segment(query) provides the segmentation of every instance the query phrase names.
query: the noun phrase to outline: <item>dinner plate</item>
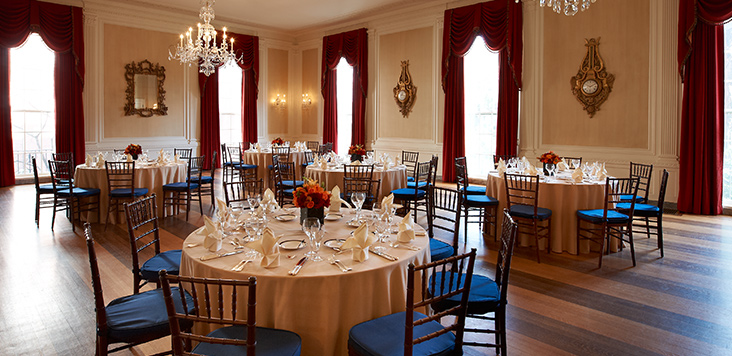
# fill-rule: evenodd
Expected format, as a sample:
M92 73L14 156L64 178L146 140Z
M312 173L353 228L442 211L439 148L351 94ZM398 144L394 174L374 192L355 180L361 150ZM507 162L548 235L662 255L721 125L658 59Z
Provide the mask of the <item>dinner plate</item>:
M283 215L278 215L274 218L280 221L290 221L295 219L297 217L293 214L281 214Z
M357 228L361 225L360 224L357 220L354 219L347 221L346 225L350 227Z
M342 218L342 214L328 214L324 217L325 220L336 221L334 220L339 220Z
M326 247L333 248L340 248L340 247L345 241L345 239L331 239L324 241L324 243L323 243Z
M279 246L283 249L288 250L296 250L302 248L306 245L305 240L287 240L279 242Z

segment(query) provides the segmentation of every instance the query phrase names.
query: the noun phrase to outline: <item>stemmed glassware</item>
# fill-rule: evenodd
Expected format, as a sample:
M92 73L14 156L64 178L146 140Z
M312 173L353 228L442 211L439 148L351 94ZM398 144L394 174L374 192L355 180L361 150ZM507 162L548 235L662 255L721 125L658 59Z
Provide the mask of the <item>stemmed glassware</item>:
M249 193L247 196L247 201L250 209L253 213L255 210L259 205L261 201L261 195L257 193Z
M365 199L365 193L363 192L356 192L351 194L351 201L354 205L356 208L356 221L360 223L360 215Z
M390 223L389 220L389 211L384 211L380 214L376 214L371 225L372 225L375 232L378 240L379 246L375 246L374 249L379 252L385 252L386 248L382 244L386 244L386 240L389 236L390 231L389 230Z
M547 177L547 180L549 180L551 176L552 177L555 176L556 168L556 164L552 163L547 163L546 166L547 170L549 174Z
M508 169L512 169L516 168L518 159L514 157L508 160L507 165Z
M322 261L322 259L319 255L319 251L322 240L324 234L321 230L321 225L319 219L315 217L309 217L304 219L303 223L302 228L308 237L311 251L305 254L312 260L315 261Z

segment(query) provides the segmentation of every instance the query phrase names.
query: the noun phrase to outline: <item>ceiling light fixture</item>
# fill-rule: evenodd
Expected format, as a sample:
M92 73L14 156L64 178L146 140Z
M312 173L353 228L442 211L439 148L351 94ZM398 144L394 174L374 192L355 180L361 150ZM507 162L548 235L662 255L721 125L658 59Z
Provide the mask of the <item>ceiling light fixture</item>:
M557 13L563 13L567 16L574 16L580 9L583 11L587 10L591 4L596 2L596 0L535 0L539 2L540 7L546 6L552 8L553 11ZM516 3L518 3L522 0L515 0Z
M201 0L202 7L200 11L199 17L204 23L197 23L198 33L196 39L192 38L193 29L189 28L185 34L180 34L180 42L176 47L175 55L169 49L169 60L177 59L183 64L191 65L195 64L199 66L199 72L203 73L207 76L215 72L216 67L227 64L231 60L237 62L241 62L241 55L238 59L234 53L233 38L230 39L231 49L227 41L226 27L223 28L223 39L219 47L216 42L216 37L217 33L214 27L210 23L215 17L214 11L212 7L216 0Z

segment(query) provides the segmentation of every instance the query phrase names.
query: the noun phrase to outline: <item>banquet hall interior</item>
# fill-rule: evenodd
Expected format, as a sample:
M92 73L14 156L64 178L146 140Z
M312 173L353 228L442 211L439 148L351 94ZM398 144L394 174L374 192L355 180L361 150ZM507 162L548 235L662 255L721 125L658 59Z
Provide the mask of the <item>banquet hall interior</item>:
M282 185L281 167L295 166L290 182L317 177L326 190L347 188L343 165L352 161L351 148L359 144L378 184L370 201L379 206L392 191L403 208L395 216L401 230L416 215L411 250L385 244L387 252L405 257L394 263L372 252L367 260L321 247L356 270L342 273L335 263L308 261L299 276L286 274L310 247L301 231L302 244L265 264L266 252L236 275L247 281L247 271L264 271L258 276L257 325L296 332L302 340L302 355L350 355L350 329L367 309L374 311L357 323L405 310L407 263L429 263L433 238L455 248L453 255L477 250L473 274L494 278L507 224L502 226L503 208L510 209L506 187L513 172L537 175L538 203L549 215L537 218L539 210L511 215L519 224L505 300L504 355L732 355L732 217L732 26L729 0L455 0L292 1L178 0L19 0L0 4L0 277L0 355L91 355L98 346L98 325L84 222L90 223L105 303L137 292L125 204L155 194L161 251L182 250L181 274L209 269L205 277L224 278L239 257L219 257L206 265L203 253L240 251L234 238L216 252L200 232L222 209L215 200L229 201L225 181L252 173L279 196L298 187ZM329 318L313 318L274 300L267 291L279 287L297 302L298 290L318 270L343 279L372 276L384 265L400 272L374 281L374 290L384 289L396 300L384 305L328 306L358 290L332 290L327 298L303 292L302 308L329 314ZM212 2L218 46L229 45L228 65L208 65L186 51L190 38L195 45L199 12ZM151 165L127 195L113 197L109 171L114 159L131 162L135 145L141 146L136 170ZM48 188L45 204L83 210L90 201L94 211L79 214L38 208L38 186L52 184L50 168L87 192L56 204L57 187ZM623 205L632 206L624 241L603 235L603 211ZM437 193L454 192L457 209L410 208L409 193L427 202ZM115 352L120 355L150 355L171 350L170 335ZM630 200L608 205L608 179L635 183ZM494 217L479 224L465 223L470 186L479 190L480 202L469 211ZM339 231L348 242L357 235L345 212L342 220L323 222L323 230ZM632 224L644 207L651 209L663 228ZM195 175L214 178L209 190L199 196L189 184ZM497 348L462 345L463 355L496 354ZM500 323L467 318L466 327L489 330ZM465 332L464 341L493 341L493 335ZM289 147L282 162L271 161L276 144ZM577 237L585 231L600 231L599 244ZM632 170L640 166L652 168L645 183ZM541 160L548 152L566 158L560 163ZM270 223L275 235L279 226L300 226L294 221ZM547 238L522 224L546 226ZM456 163L462 156L468 162L464 178ZM406 152L418 152L417 163L408 162ZM177 209L173 198L183 193L184 203ZM149 249L140 255L140 263L154 255ZM444 325L461 318L446 316L439 321ZM580 8L566 11L564 3L576 3ZM140 291L156 290L154 280ZM54 155L71 151L67 161ZM439 221L449 229L432 228ZM225 272L214 270L227 261Z

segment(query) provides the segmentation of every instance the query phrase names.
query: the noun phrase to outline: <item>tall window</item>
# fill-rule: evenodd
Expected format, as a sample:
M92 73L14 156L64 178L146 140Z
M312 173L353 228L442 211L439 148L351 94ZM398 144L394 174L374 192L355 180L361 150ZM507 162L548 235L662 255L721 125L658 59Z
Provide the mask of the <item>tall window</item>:
M55 57L53 52L48 48L38 34L32 33L23 45L10 50L10 93L11 115L15 175L20 177L32 174L31 156L35 156L38 164L39 173L48 173L47 160L51 158L51 153L55 151L55 118L54 69Z
M494 169L493 158L496 147L497 119L499 77L499 55L488 50L482 38L477 36L464 60L465 135L466 157L469 166L468 171L470 177L486 178L489 170Z
M353 67L348 64L346 58L342 58L336 68L337 78L337 114L338 118L337 125L337 152L342 155L346 154L351 143L352 129L352 119L353 115L352 110L353 106Z
M723 175L723 206L729 207L732 206L732 23L727 23L724 27L724 121L724 152Z
M218 68L219 82L219 100L220 122L220 142L228 145L238 145L243 139L241 116L242 94L242 70L237 64L230 64L223 67Z

